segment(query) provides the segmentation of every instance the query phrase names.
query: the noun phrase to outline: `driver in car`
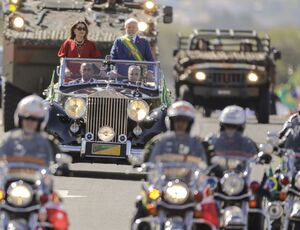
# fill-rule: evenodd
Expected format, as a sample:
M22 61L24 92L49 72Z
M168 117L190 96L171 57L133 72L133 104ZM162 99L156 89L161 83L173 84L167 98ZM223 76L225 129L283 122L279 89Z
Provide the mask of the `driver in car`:
M97 67L92 63L82 63L80 67L80 73L81 77L75 80L69 82L69 84L74 84L83 83L94 82L98 80L105 79L107 79L107 75L105 71L101 70Z

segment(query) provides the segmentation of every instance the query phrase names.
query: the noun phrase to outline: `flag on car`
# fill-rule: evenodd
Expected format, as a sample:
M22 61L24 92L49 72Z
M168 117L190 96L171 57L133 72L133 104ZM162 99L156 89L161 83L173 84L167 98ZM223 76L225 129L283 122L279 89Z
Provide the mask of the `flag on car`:
M171 105L171 93L169 89L167 87L165 79L164 79L162 83L163 86L162 89L161 99L162 103L168 107Z

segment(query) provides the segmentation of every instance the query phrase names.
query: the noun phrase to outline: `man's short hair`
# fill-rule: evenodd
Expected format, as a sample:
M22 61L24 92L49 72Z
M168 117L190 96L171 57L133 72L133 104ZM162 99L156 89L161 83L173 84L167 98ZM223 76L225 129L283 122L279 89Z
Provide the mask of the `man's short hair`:
M130 65L128 68L128 73L135 69L138 69L140 72L141 74L141 67L137 65Z
M125 27L129 24L134 22L134 23L138 24L138 20L137 20L134 18L130 18L126 20L125 23Z

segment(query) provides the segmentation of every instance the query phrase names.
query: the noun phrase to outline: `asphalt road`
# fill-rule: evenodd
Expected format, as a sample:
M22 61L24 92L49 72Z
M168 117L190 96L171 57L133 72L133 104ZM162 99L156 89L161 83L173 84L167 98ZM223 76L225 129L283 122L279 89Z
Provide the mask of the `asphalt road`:
M135 198L139 191L141 184L140 178L132 171L130 166L105 165L101 164L73 164L72 167L75 173L75 177L55 177L55 184L57 188L65 199L65 206L69 213L71 225L70 229L75 230L83 229L87 230L98 229L107 230L124 229L129 229L129 225L134 209L134 204ZM245 133L259 143L264 142L267 130L277 131L281 128L284 118L272 117L270 125L259 125L254 118L249 118ZM203 136L213 132L217 132L219 127L217 118L218 114L214 114L213 118L207 119L201 117L200 112L197 117L196 124L193 130L193 134ZM253 170L255 173L254 177L259 177L263 170L260 168Z

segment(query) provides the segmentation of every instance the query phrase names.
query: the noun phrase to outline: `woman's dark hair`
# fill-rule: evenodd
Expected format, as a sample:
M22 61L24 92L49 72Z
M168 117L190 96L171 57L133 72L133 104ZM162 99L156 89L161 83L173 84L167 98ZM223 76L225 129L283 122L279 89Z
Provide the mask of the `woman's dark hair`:
M86 30L86 32L84 38L87 39L88 31L88 26L86 22L82 20L80 20L76 21L71 27L70 32L70 39L74 39L75 38L75 34L74 30L75 30L78 24L83 24Z

